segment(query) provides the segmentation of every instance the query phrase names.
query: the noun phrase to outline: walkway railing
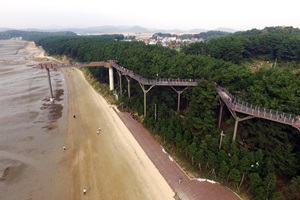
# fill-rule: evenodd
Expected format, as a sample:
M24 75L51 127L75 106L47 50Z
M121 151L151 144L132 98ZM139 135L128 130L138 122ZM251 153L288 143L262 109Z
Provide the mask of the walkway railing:
M229 107L233 110L238 112L243 113L257 117L262 118L294 126L300 128L300 115L288 114L280 111L263 108L249 103L236 98L224 88L220 86L217 86L217 91L219 95L223 100L226 104ZM37 68L52 68L75 67L82 67L103 66L107 67L111 66L122 73L123 75L127 75L145 85L171 86L198 86L197 81L193 79L179 79L181 78L173 79L167 78L147 79L122 66L118 65L115 60L109 60L105 61L101 61L82 63L74 63L70 64L58 63L40 63Z
M119 71L124 75L130 76L132 78L140 82L144 85L150 85L169 86L197 86L197 83L195 79L179 79L181 78L174 79L166 78L148 79L144 78L141 76L135 73L131 70L129 70L124 67L119 65L113 61L108 61L110 62L112 67Z
M263 118L274 121L290 125L297 127L300 127L300 122L299 118L300 116L297 116L293 114L288 114L280 111L269 109L263 108L249 103L236 98L231 94L224 88L219 86L217 86L217 91L219 95L226 104L229 107L233 110L242 113L255 116L256 117Z

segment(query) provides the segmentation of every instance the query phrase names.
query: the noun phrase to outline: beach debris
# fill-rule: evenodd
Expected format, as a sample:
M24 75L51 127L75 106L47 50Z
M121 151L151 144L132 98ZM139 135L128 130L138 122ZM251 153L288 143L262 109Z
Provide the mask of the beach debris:
M10 169L11 171L11 167L6 167L4 171L3 172L2 176L0 176L0 181L4 181L7 177L9 174Z
M201 182L204 181L206 181L213 184L217 183L219 183L212 180L200 178L196 179Z
M73 116L74 120L76 117L74 114Z
M181 198L178 193L179 192L175 192L175 195L172 197L175 199L181 199Z
M166 155L167 153L163 147L161 145L162 148L162 150Z
M67 147L63 146L63 150L66 150L66 148Z
M83 188L83 194L84 196L87 192L87 189L85 188Z

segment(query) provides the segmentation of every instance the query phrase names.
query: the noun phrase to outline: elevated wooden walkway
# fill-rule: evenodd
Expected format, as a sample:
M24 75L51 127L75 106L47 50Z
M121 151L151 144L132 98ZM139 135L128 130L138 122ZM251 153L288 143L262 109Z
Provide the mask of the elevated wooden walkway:
M120 93L122 93L121 75L124 75L128 82L128 96L130 99L130 79L136 80L140 85L144 93L144 117L146 114L146 94L155 86L170 86L173 90L177 92L178 96L178 104L177 109L180 110L180 96L183 91L189 87L194 87L198 85L197 81L193 79L179 79L181 78L173 79L160 78L154 79L147 79L124 67L119 65L116 60L108 60L104 61L100 61L83 63L79 63L69 64L48 62L46 63L41 63L36 66L41 69L45 69L48 71L48 75L50 88L51 91L51 84L49 72L49 69L58 68L77 67L95 67L100 66L108 68L112 68L116 69L120 77ZM283 112L261 108L243 101L234 97L223 87L217 86L216 89L219 96L221 107L220 105L219 129L220 125L224 103L227 106L236 121L234 132L233 141L235 140L237 130L238 122L253 118L261 118L272 121L292 126L296 128L300 131L300 116L293 114L287 114ZM247 117L241 118L237 116L236 112L241 113L248 115ZM185 87L182 91L175 88L176 86ZM150 86L147 90L144 86ZM53 96L51 93L51 97Z
M119 71L124 75L128 76L144 85L166 86L186 86L184 87L193 86L191 87L197 86L197 84L196 80L192 79L179 79L181 78L173 79L169 79L165 78L161 79L162 78L154 79L147 79L135 73L131 70L126 69L125 67L121 66L116 63L112 61L109 61L112 67Z
M300 132L300 122L299 118L300 116L292 114L287 114L283 112L268 109L259 107L243 101L234 97L225 89L223 87L217 86L217 92L219 96L222 101L221 103L221 107L219 123L219 127L220 129L220 124L222 112L222 106L225 104L235 119L236 121L233 138L233 142L235 139L237 130L238 122L253 118L260 118L280 123L292 126L299 130ZM237 112L242 113L248 115L248 116L243 118L239 118L236 113Z
M197 86L197 82L193 79L179 79L181 78L173 79L165 79L167 78L161 79L162 78L156 79L147 79L122 66L118 65L115 60L108 60L106 61L87 62L85 63L70 63L72 64L56 63L51 62L41 63L36 66L36 67L40 69L69 68L73 67L77 68L82 67L96 67L100 66L105 67L107 68L112 67L118 71L123 75L127 76L139 82L144 85L168 86Z

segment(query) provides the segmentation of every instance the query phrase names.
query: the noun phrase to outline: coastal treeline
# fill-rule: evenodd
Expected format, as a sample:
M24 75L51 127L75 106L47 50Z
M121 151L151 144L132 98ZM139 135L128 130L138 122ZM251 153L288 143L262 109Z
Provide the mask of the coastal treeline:
M183 53L191 55L205 55L229 61L237 64L241 64L246 61L250 61L256 58L266 60L273 62L277 61L280 62L289 62L289 67L299 67L300 57L300 29L291 27L267 27L261 30L255 29L246 31L233 33L219 38L210 40L204 43L194 43L188 46L183 47Z
M0 39L6 39L4 40L11 39L22 38L22 39L30 41L36 41L40 39L41 38L54 36L75 36L77 35L73 32L68 31L52 32L48 32L32 31L14 30L8 30L6 31L0 32Z
M189 88L182 93L180 111L177 111L177 93L168 87L154 87L147 95L147 115L143 117L143 93L137 81L131 81L131 99L127 97L125 90L118 100L122 106L143 118L142 123L154 134L159 135L167 149L180 155L196 170L204 177L216 180L241 194L245 194L251 199L297 199L300 195L300 159L299 130L289 126L257 118L240 122L236 141L232 143L232 135L235 121L228 110L223 111L223 119L220 130L218 126L219 106L216 84L223 86L236 97L260 107L295 114L300 114L300 78L298 70L299 66L299 56L287 50L289 42L294 41L296 46L291 46L293 52L300 52L297 46L299 38L299 30L289 27L272 27L265 30L252 30L228 35L202 43L192 44L179 51L159 46L146 45L142 42L126 42L100 36L68 36L46 37L35 41L51 55L65 55L80 62L98 61L112 59L118 60L119 64L146 78L152 79L165 78L196 79L199 86ZM108 70L100 67L88 68L92 75L102 83L108 83ZM272 60L278 58L277 66L271 65L267 67L258 65L255 69L244 64L258 59L262 62ZM242 41L247 41L248 52L251 46L255 51L245 53L245 46L241 45L244 49L241 53L234 44ZM264 45L265 51L260 50L263 40L259 37L270 38L282 37L282 40L267 40ZM282 47L280 56L271 50L275 47ZM212 48L215 52L223 52L223 56L216 56L211 52ZM221 144L220 137L221 130L225 135ZM123 89L127 87L127 82L123 80ZM115 84L117 94L119 91L119 84ZM115 81L119 81L117 73ZM285 66L292 64L291 68Z
M198 34L183 34L177 35L179 34L163 33L159 32L152 35L152 38L155 39L158 37L175 37L183 40L186 39L196 38L200 39L200 38L206 41L208 41L212 39L217 38L230 34L230 33L222 31L208 31L206 32L202 32Z

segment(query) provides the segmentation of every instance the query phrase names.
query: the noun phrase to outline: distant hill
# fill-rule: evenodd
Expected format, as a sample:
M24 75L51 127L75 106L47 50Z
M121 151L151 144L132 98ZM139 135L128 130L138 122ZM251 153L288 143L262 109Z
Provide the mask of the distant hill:
M103 26L99 26L84 28L61 28L41 29L33 28L19 29L17 30L31 31L51 32L70 31L79 34L101 34L122 33L127 32L136 33L155 33L159 32L170 33L197 33L206 32L210 30L204 29L193 29L189 30L171 29L152 29L146 28L139 26L117 26L105 25ZM231 32L235 32L235 30L227 28L219 28L215 30L218 30L233 33ZM3 27L4 28L0 28L0 31L12 30L16 30L16 29L9 28Z
M3 31L12 30L11 28L3 27L1 28L0 26L0 31L3 32Z
M219 31L233 33L238 31L230 28L228 28L220 27L214 30Z
M206 29L192 29L188 32L194 33L198 33L210 31Z

